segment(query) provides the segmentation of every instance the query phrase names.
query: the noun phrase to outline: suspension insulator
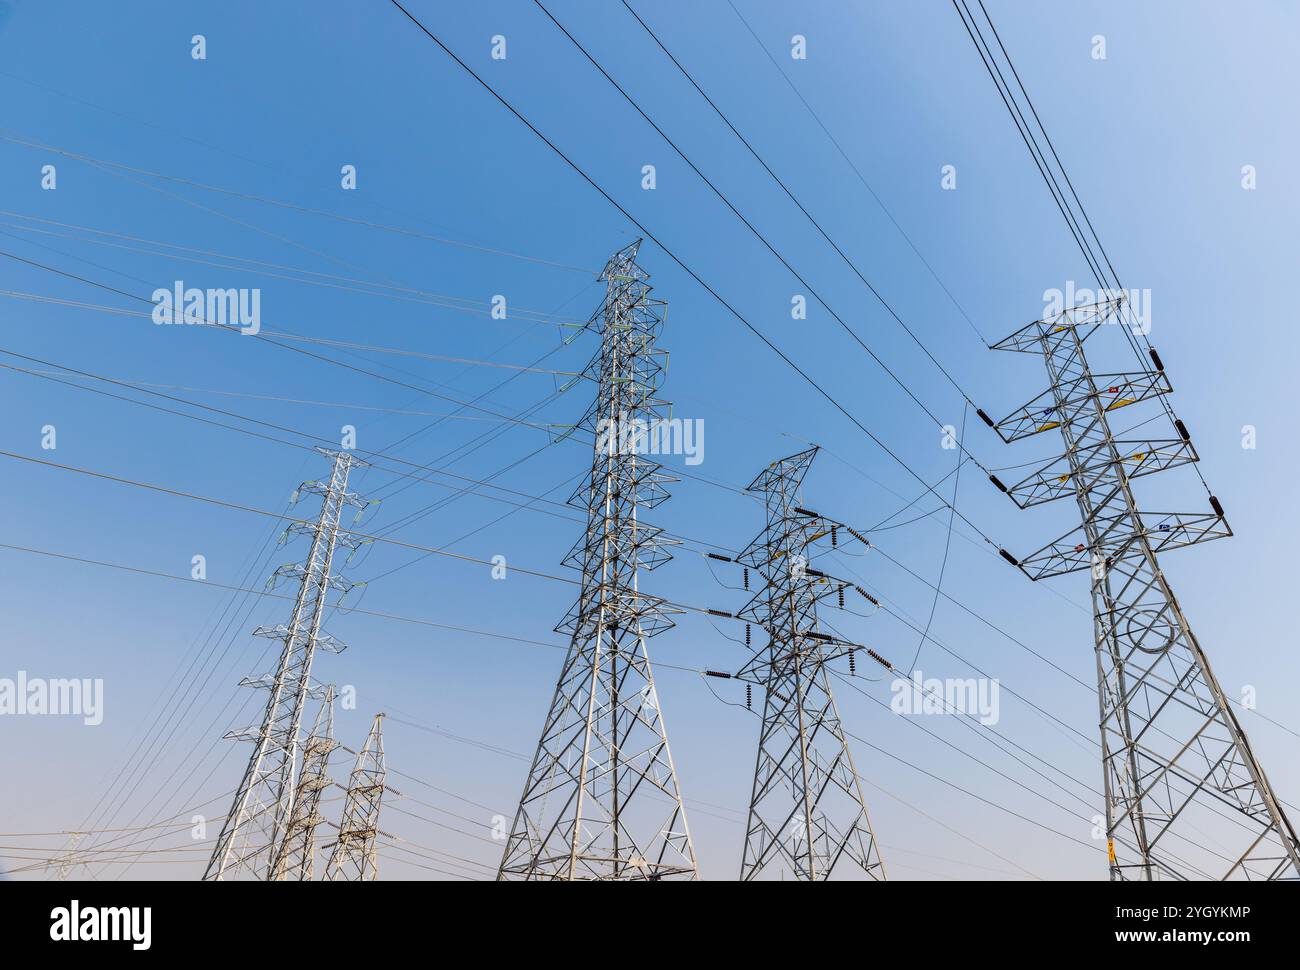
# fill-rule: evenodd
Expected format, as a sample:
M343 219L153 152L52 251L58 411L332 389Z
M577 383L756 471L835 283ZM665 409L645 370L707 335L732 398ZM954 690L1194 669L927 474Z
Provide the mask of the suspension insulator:
M838 529L837 525L831 525L831 544L833 548L837 546L838 538Z
M841 586L837 589L838 601L838 606L843 609L845 605L844 592L845 587Z
M746 708L752 710L752 685L748 684L746 686Z
M751 625L752 624L746 623L745 628L745 642L746 646L751 646L751 638L752 634Z
M868 647L867 651L869 656L887 669L892 670L894 669L892 663Z
M743 587L745 590L749 590L749 570L747 567L743 569Z
M849 654L849 670L851 676L855 676L856 671L855 656L855 650L850 647Z

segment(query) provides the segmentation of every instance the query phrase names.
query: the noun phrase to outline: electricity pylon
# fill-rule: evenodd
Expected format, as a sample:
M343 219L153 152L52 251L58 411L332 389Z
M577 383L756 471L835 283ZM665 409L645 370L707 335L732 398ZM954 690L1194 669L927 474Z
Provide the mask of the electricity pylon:
M383 712L375 716L365 743L360 751L350 777L337 837L325 869L325 881L373 881L377 875L376 839L379 834L378 821L386 780L386 769L381 727Z
M73 832L69 834L65 853L56 860L58 864L56 874L57 881L66 881L71 871L78 863L75 851L87 834L80 832Z
M312 881L316 850L315 831L324 820L320 810L323 791L332 784L329 772L329 758L338 745L333 732L333 712L334 690L332 685L326 688L314 725L303 746L302 765L294 801L292 815L280 851L273 864L271 879L276 880L295 879L301 881Z
M596 446L590 474L569 501L587 513L587 530L563 562L582 571L580 598L556 630L572 638L499 869L498 878L532 880L652 880L697 877L695 856L646 647L646 640L672 626L667 603L638 589L639 570L652 570L669 559L668 538L640 519L640 511L663 502L670 477L644 455L647 434L666 406L656 395L664 373L666 354L654 347L664 321L665 304L649 296L648 274L635 263L639 240L611 257L601 275L608 285L604 302L586 325L600 335L601 347L585 374L597 383L597 400L577 426L596 434Z
M1022 560L1002 554L1034 580L1086 569L1091 569L1109 865L1112 880L1195 879L1199 878L1269 880L1300 877L1300 852L1294 832L1268 782L1159 564L1158 553L1231 534L1218 499L1210 495L1211 513L1143 513L1133 495L1131 480L1199 460L1185 426L1169 412L1177 439L1115 437L1109 419L1118 409L1164 398L1172 389L1158 355L1150 350L1151 370L1093 373L1085 356L1084 342L1104 326L1121 325L1122 296L1031 323L993 348L1043 355L1050 389L994 426L1007 443L1055 429L1063 435L1066 450L1010 487L992 478L1022 509L1072 495L1078 504L1082 526Z
M321 495L321 507L315 522L296 521L285 533L311 537L306 562L278 567L270 582L288 578L299 582L289 623L255 630L253 634L281 640L284 644L274 673L260 678L245 678L240 684L270 691L261 726L227 734L226 738L253 741L253 751L203 879L218 880L242 875L260 879L274 878L276 861L282 854L294 813L302 718L309 696L320 700L324 691L311 680L312 663L318 647L337 653L345 646L321 629L331 589L346 594L353 584L332 571L336 546L355 548L358 542L339 528L342 509L350 504L362 509L366 503L346 487L351 468L365 463L347 453L315 449L333 461L329 480L304 482L297 491Z
M835 869L884 881L885 873L868 815L866 802L838 714L826 664L859 648L818 629L817 602L829 595L843 596L846 585L807 564L811 545L831 530L820 518L799 506L800 485L819 449L815 447L772 463L746 489L765 498L766 527L734 560L761 576L765 584L737 615L768 632L768 646L756 652L735 677L762 687L765 696L740 877L742 882L789 873L797 880L827 880Z

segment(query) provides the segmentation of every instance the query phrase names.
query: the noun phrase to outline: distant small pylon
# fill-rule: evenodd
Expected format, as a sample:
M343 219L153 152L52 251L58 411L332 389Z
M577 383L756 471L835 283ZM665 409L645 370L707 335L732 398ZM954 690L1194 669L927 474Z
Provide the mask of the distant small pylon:
M329 757L339 746L333 735L333 711L334 689L332 685L327 688L312 730L303 747L302 769L299 778L292 816L281 848L273 862L271 879L276 880L294 879L306 882L312 880L316 848L315 831L324 819L319 810L323 791L332 784L328 768Z
M57 881L66 881L72 869L78 862L75 851L86 836L85 832L71 832L69 836L67 850L59 859L56 877Z
M350 778L337 839L325 868L324 879L328 881L373 881L377 875L376 837L379 833L378 821L386 780L386 770L381 728L383 713L378 713L375 717L365 743L358 756Z

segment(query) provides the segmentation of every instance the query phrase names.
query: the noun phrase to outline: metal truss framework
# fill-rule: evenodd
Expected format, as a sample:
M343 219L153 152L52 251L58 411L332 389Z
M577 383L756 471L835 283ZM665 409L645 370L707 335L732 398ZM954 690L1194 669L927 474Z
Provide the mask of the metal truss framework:
M314 725L303 746L302 765L294 801L292 814L286 833L283 851L279 853L271 878L277 881L289 879L301 881L312 881L316 851L316 829L324 820L320 807L323 791L333 784L329 774L329 758L339 745L333 734L333 711L334 689L331 684L325 690Z
M379 713L375 717L364 745L359 753L349 781L337 838L325 868L324 881L373 881L377 876L377 844L379 815L386 784L386 768L381 726L384 713Z
M763 577L765 585L737 615L767 631L769 642L735 676L763 687L765 696L740 879L744 881L787 874L804 881L827 880L834 870L884 881L885 873L871 826L862 787L840 721L825 664L858 648L818 630L817 603L829 595L841 596L848 585L808 566L809 547L831 530L820 518L799 507L800 485L818 451L816 447L772 463L746 489L765 497L766 527L735 560Z
M654 346L664 323L666 304L651 297L647 274L635 261L640 240L610 257L601 277L607 284L606 298L586 326L601 337L601 347L584 374L597 386L596 401L576 427L592 432L597 440L590 474L568 501L587 515L587 529L563 562L582 571L579 600L556 629L572 637L497 876L504 880L649 880L697 878L696 860L645 643L672 625L672 607L639 589L639 571L654 569L670 558L668 546L675 543L639 517L642 510L664 501L671 478L644 453L667 406L657 395L665 371L667 354Z
M1051 384L1049 390L994 426L1007 443L1055 429L1064 437L1065 451L1010 487L992 480L1022 508L1073 495L1081 515L1081 527L1016 563L1032 579L1091 569L1109 863L1112 880L1203 879L1273 880L1300 876L1300 851L1296 837L1160 567L1158 552L1230 535L1219 500L1210 496L1211 513L1141 512L1129 483L1136 478L1198 460L1185 426L1174 418L1175 439L1115 438L1108 423L1113 412L1172 392L1158 356L1151 350L1152 371L1093 374L1085 357L1084 342L1104 326L1121 324L1122 296L1029 324L993 348L1042 355Z
M324 699L325 690L311 680L312 665L317 648L339 653L345 646L321 629L331 590L345 594L354 584L332 571L337 546L355 548L358 542L340 529L341 510L350 505L362 508L366 502L346 488L351 468L366 464L348 453L315 449L333 461L328 480L304 482L297 492L321 495L321 507L315 523L295 522L285 533L307 535L311 542L305 562L277 568L270 582L287 579L299 582L289 623L255 630L253 634L281 640L283 647L274 673L260 678L245 678L240 685L265 689L270 693L260 726L227 734L226 738L252 741L255 746L203 878L217 880L243 876L258 879L284 878L276 872L288 873L282 858L287 851L295 813L301 750L300 738L303 715L309 698Z

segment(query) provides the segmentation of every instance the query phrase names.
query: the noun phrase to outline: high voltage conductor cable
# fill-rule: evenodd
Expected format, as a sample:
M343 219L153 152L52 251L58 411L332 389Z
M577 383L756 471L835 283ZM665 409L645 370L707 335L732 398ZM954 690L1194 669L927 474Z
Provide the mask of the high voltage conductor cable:
M18 294L7 291L0 291L6 295L16 296L34 299L43 302L59 303L72 306L75 306L86 309L101 309L105 311L119 314L144 316L145 314L116 308L101 307L97 305L86 304L73 301L61 301L51 297L45 297L33 294ZM509 383L509 379L501 384L482 393L475 397L472 402L465 402L457 411L463 410L465 406L473 406L476 402L485 398L507 383ZM416 377L426 383L431 383L435 386L440 387L448 386L440 384L436 382L430 382L421 375L415 375L401 369L381 364L380 366L386 369L398 372L409 376ZM421 431L411 433L389 447L395 447L399 444L414 437L435 426L440 423L442 419L438 419ZM90 281L85 278L76 276L72 274L64 274L60 271L51 267L45 267L44 264L34 263L33 261L32 265L49 269L53 272L59 273L62 275L68 275L75 279L85 282L89 282L93 284L94 281ZM557 346L550 351L542 355L530 365L534 367L553 354L561 349L561 346ZM579 293L563 302L557 310L562 308L576 298L581 293ZM50 247L41 246L54 252L60 252L61 255L68 256L70 255L54 249ZM345 350L343 352L345 356L357 356ZM109 287L112 292L125 292L120 291L115 288ZM91 264L97 266L102 269L107 269L107 267L103 267L98 264ZM565 388L558 389L562 391L570 385L566 383ZM382 348L368 348L375 350L382 350ZM371 372L363 370L363 373L371 374ZM381 375L371 375L384 379ZM454 397L446 399L455 401ZM137 282L146 282L142 280L137 280ZM507 345L514 342L512 339ZM0 233L0 234L9 235L6 233ZM136 279L133 276L128 278ZM291 335L280 335L283 336L293 336ZM126 274L117 274L121 276ZM410 386L404 384L401 386ZM401 381L396 383L402 384Z
M371 372L363 368L356 368L349 364L306 351L298 351L303 352L312 358L327 361L344 368L353 369L371 377L375 377L379 380L390 382L390 384L397 384L408 389L419 391L423 394L429 394L433 397L445 400L449 400L453 403L460 404L460 408L471 407L478 411L483 411L505 421L518 421L517 416L504 415L497 411L492 411L488 408L481 407L473 401L483 398L484 395L468 402L450 397L450 395L436 393L434 391L415 386L403 381L397 381L392 378ZM37 294L22 294L15 291L10 291L0 290L0 295L13 295L39 300L39 302L44 302L60 304L60 306L70 306L85 309L96 309L96 311L100 311L112 313L123 316L148 316L147 314L139 311L130 311L130 309L100 306L100 304L91 304L75 302L72 300L62 300ZM0 251L0 255L7 256L22 263L28 264L40 269L44 269L57 274L71 278L80 282L84 282L88 285L99 287L130 299L141 300L148 303L142 296L135 295L108 285L108 283L101 283L86 277L77 276L77 274L69 273L63 270L31 260L23 259L23 257L14 255L8 252ZM684 471L678 472L682 477L691 478L694 480L706 482L706 484L715 485L733 492L740 492L740 490L733 488L720 482L713 481L708 478ZM274 341L269 341L274 346L279 346L284 347L288 350L296 350L296 348L283 345ZM553 353L560 348L556 347L542 356L537 360L542 360ZM549 426L543 425L529 425L542 430L550 430ZM235 329L218 327L217 329L227 330L225 332L238 333ZM284 337L292 339L297 338L296 335L286 334L280 334ZM197 407L208 407L192 402L186 402L192 406ZM562 387L555 394L563 393L566 387ZM254 334L258 339L263 338L263 334ZM571 378L570 384L577 378ZM365 452L365 454L374 454L374 452ZM538 362L534 360L534 365ZM100 380L105 380L105 378L100 378Z
M233 794L233 790L225 791L202 802L193 804L187 808L161 820L166 823L172 819L191 814L199 809L203 809L214 803L226 800ZM126 835L119 835L104 845L110 845L120 842ZM192 820L184 824L191 827L195 824ZM127 843L128 846L140 844L140 841ZM71 854L75 856L79 850L74 850Z
M57 367L70 374L136 390L172 401L326 444L334 444L331 439L270 422L133 385L125 382L43 360L0 348L0 354ZM1 367L130 403L230 430L275 443L304 450L311 450L311 446L267 435L193 415L67 381L54 374L46 374L30 369L0 363ZM383 458L418 470L504 491L516 491L476 479L383 453L361 449L353 449L357 454L372 458ZM402 472L377 464L371 464L376 470L397 477L445 487L450 487L410 472ZM514 492L529 498L537 498L526 493ZM544 427L526 424L530 427ZM506 419L509 424L514 419Z
M171 390L268 402L343 409L353 411L371 411L400 416L499 422L500 419L394 408L345 402L331 402L231 390L159 383L129 379L117 379L120 383L135 389L148 389ZM43 377L56 376L62 372L19 369L23 372Z
M1004 740L1023 751L1030 756L1052 768L1064 776L1082 787L1091 794L1096 795L1103 794L1098 790L1093 788L1088 784L1038 757L1031 752L1007 738L987 727L987 733L981 733L975 725L983 726L980 722L967 712L965 720L959 721L978 736L984 737L1005 753L1010 754L993 742L991 738L998 738ZM1058 784L1041 772L1012 755L1015 760L1052 784L1067 795L1081 802L1087 807L1091 807L1091 804L1081 797ZM889 709L889 705L869 694L851 680L837 671L832 671L833 675L840 679L879 706ZM962 751L954 746L949 742L933 732L925 728L917 722L913 722L932 737L955 750ZM1219 812L1217 816L1244 828L1243 823L1239 820ZM970 756L979 763L1005 778L1014 781L997 770L974 756ZM936 694L936 698L940 700L946 708L951 707L947 700ZM1050 800L1046 799L1057 807L1067 811L1072 811ZM952 707L952 713L957 714L963 713ZM1032 793L1044 797L1032 789L1025 789ZM967 725L966 720L973 722Z
M508 101L460 58L397 0L389 0L393 5L493 97L541 140L575 172L613 206L648 239L655 243L676 265L706 291L747 329L757 337L838 411L846 417L883 451L943 502L946 508L949 504L909 465L818 383L681 259L579 166L575 163ZM980 535L989 545L1001 548L966 516L958 511L958 516Z
M909 761L894 753L871 742L845 728L845 733L860 743L922 774L1001 812L1074 843L1096 851L1104 851L1100 847L1091 844L1006 807L945 779Z
M1103 260L1108 266L1117 290L1123 288L1086 212L1007 51L987 11L981 2L981 8L1033 117L1048 146L1047 151L1040 145L993 51L966 0L953 0L954 6L1000 96L1067 225L1090 270L1100 286L1109 289L1110 283L1101 267ZM1101 254L1095 252L1047 158L1049 149ZM1138 360L1146 365L1131 327L1125 326L1125 338ZM1176 424L1177 420L1168 401L1162 397L1159 403L1171 422ZM1199 468L1193 466L1208 495L1210 490ZM1154 351L1144 333L1141 337L1154 361Z
M311 521L271 511L185 491L37 458L0 449L0 456L103 480L209 504L236 511L240 511L301 525L312 525ZM442 556L484 566L493 566L492 561L454 552L444 547L431 547L403 541L392 537L360 532L349 529L346 533L355 540L388 543L399 547ZM510 570L526 575L561 582L571 585L580 585L580 581L512 564ZM679 610L705 614L717 615L717 611L670 600L663 600L664 604Z
M454 494L443 498L437 508L463 494L474 494L480 497L510 505L516 510L529 510L536 511L572 522L581 522L577 518L548 510L536 508L537 503L550 504L566 510L570 507L565 503L494 484L486 479L478 479L453 473L444 469L434 469L432 465L420 466L388 455L391 460L469 483L469 485L459 487L407 472L396 471L372 462L372 467L384 473L392 475L398 479L408 479L413 483L423 483L442 488L454 490ZM310 451L312 446L277 438L192 415L103 391L64 380L52 373L45 373L0 363L0 367L51 380L78 389L110 397L114 399L147 407L180 417L198 421L275 443ZM512 502L508 499L484 493L469 486L487 487L527 499L524 503ZM293 429L275 425L270 426L306 438L330 444L331 440ZM707 543L681 535L671 534L674 538L702 547L718 548L715 544ZM114 383L124 383L55 364L68 372ZM261 424L269 423L230 412L220 411L240 419ZM13 352L0 349L0 353L25 359L33 359ZM201 408L205 406L165 395L164 397ZM357 449L358 454L369 456L380 454ZM396 525L389 525L386 529L394 529ZM567 479L556 488L568 483Z
M354 370L371 377L428 395L482 411L506 421L515 421L518 419L484 408L478 407L473 401L463 402L451 397L370 371L321 355L314 354L274 341L268 341L273 345L304 354L312 358L328 362L347 369ZM30 294L0 290L0 295L15 296L21 298L84 309L94 310L123 316L146 317L150 315L144 313L123 308L118 308L66 300L35 294ZM15 260L89 285L98 287L134 300L152 303L137 295L121 289L44 264L0 250L0 256L4 256ZM678 468L675 473L681 477L706 483L739 494L744 494L741 490L736 488ZM238 330L214 325L216 329L222 329L236 334ZM297 335L281 334L286 339L300 339ZM556 347L546 354L540 360L562 348ZM262 333L254 335L257 339L264 339ZM545 426L537 426L545 430L551 430ZM188 401L196 407L205 407ZM911 473L925 484L924 480ZM985 541L991 542L987 537Z
M965 0L960 0L961 7L958 12L988 72L1036 161L1041 158L1040 170L1061 211L1100 287L1109 288L1111 279L1120 293L1126 292L1093 224L1013 62L982 0L979 5L1030 112L1083 219L1096 244L1096 252L1065 197L1065 193L1047 161L1046 152L1040 145L1016 99L987 39ZM1144 368L1147 362L1138 346L1139 341L1146 346L1147 354L1161 371L1162 365L1144 330L1125 325L1125 339ZM1158 402L1172 424L1178 429L1179 423L1170 403L1163 395ZM1208 496L1212 493L1199 466L1195 461L1192 466ZM1127 308L1127 301L1122 301L1118 313L1122 318ZM1110 281L1102 270L1102 262L1109 269Z
M255 165L275 174L288 175L301 182L309 180L300 173L278 170L261 159L249 158L181 132L148 122L97 103L33 81L16 74L0 71L3 75L27 85L76 103L93 108L129 122L163 132L170 138L183 140L200 147L209 152L218 152L247 163ZM406 217L412 217L421 222L439 228L432 220L422 214L406 209L399 211L374 200L369 200L371 205L380 210Z
M0 139L28 147L50 152L96 166L106 166L123 171L197 188L216 193L275 206L404 236L451 245L484 253L585 274L595 279L596 273L592 269L483 246L395 226L387 225L258 195L243 192L164 173L138 168L18 137L12 133L0 131Z
M462 403L437 392L402 381L323 355L271 339L261 333L248 334L255 339L283 349L412 390L435 397ZM37 268L115 293L124 297L153 306L153 301L128 291L1 250L0 255ZM201 324L210 329L243 336L239 328L207 321ZM465 405L498 417L507 417L499 412L473 404Z
M530 760L527 754L471 738L462 737L439 727L426 725L410 720L410 716L403 715L408 718L402 723L417 729L442 736L451 740L519 761L526 762ZM391 773L400 774L424 786L487 811L500 814L497 809L483 805L456 793L439 787L408 773L397 772L390 769ZM694 805L703 806L736 815L742 814L727 806L695 798L687 798L686 801ZM725 818L721 815L696 809L703 814L708 814L732 823L738 823L743 820L739 818ZM705 672L679 666L670 668L687 672L703 674Z
M1080 228L1069 211L1065 199L1053 177L1049 173L1046 161L1011 94L1009 86L1004 88L1005 81L990 60L991 56L973 18L967 23L968 11L960 0L951 0L976 48L982 62L994 82L1000 96L1012 117L1018 132L1029 150L1036 166L1040 173L1087 263L1098 279L1102 279L1100 268L1096 266L1085 239L1080 235Z
M665 45L652 28L644 21L627 0L622 0L623 5L667 57L773 180L778 185L881 305L923 352L967 403L974 407L974 403L969 395L869 280L865 276L857 265L830 236L821 225L725 114ZM534 0L541 8L541 2Z
M485 432L442 453L421 466L421 470L430 469L435 465L448 466L462 461L478 450L504 437L513 426L502 424ZM552 436L540 448L481 479L477 484L486 485L518 465L546 451L559 442ZM518 417L522 423L558 399L561 395L558 391L543 398L530 407L518 413ZM401 486L393 487L394 481L382 487L391 489L385 498L385 501L413 486L419 479L413 476ZM461 491L473 491L467 488Z
M371 377L444 400L448 400L466 407L471 407L497 417L507 420L513 419L496 411L478 406L472 402L461 402L454 398L402 381L322 355L317 354L297 348L266 338L262 333L252 335L257 339L265 340L274 346L300 353L312 358L333 364L346 369L353 370ZM144 298L113 286L106 284L10 253L6 251L0 250L0 255L89 285L97 287L140 302L153 303ZM132 311L122 308L101 307L96 305L79 303L72 301L66 301L67 305L75 306L79 308L101 310L119 315L136 316L144 316L137 311ZM716 482L702 476L682 470L675 472L685 478L696 480L727 489L734 492L740 493L739 489ZM923 484L927 483L894 455L896 461L900 463ZM238 329L213 325L218 329L232 333L239 333ZM54 298L38 297L42 302L62 302ZM863 427L864 432L873 440L878 441L872 434ZM882 443L880 447L893 456L893 452L889 451ZM845 411L846 416L858 424L854 418ZM985 537L985 541L993 545L992 540ZM777 349L778 354L782 353Z
M708 187L751 232L782 264L903 392L942 430L944 424L866 343L772 244L734 205L663 130L587 50L547 9L539 0L532 0L539 8L639 114L687 164ZM967 402L971 400L864 276L857 274L876 298L939 368ZM766 169L855 272L856 267L770 169ZM751 153L767 168L760 157L750 148ZM978 466L979 461L970 455Z
M261 589L224 584L208 580L200 580L181 574L175 574L69 554L0 542L1 549L103 567L155 578L162 578L270 599L291 601L293 597ZM545 641L457 625L441 623L421 618L357 607L348 607L343 612L385 619L524 644L562 650L568 649L565 643ZM704 672L699 668L657 662L658 667L696 674ZM93 831L90 829L78 829L70 831ZM228 794L216 798L226 798Z
M301 284L335 289L367 296L374 296L488 316L493 308L481 301L399 285L326 273L277 263L182 246L70 224L0 210L0 215L9 215L26 220L79 230L97 235L143 241L182 251L170 253L164 249L147 249L11 222L0 222L3 226L27 233L44 235L136 253L259 275ZM506 319L542 324L573 323L570 319L522 307L511 305ZM222 262L198 258L183 253L196 253L230 261ZM315 279L270 272L269 268L285 270ZM395 292L375 292L388 289Z
M917 646L915 654L908 670L909 675L914 671L925 644L929 637L939 601L950 553L954 519L952 513L956 506L960 481L960 472L963 462L959 457L954 473L952 508L949 516L943 554L935 585L935 595L932 599L928 617ZM966 420L969 414L969 407L963 409L962 421L960 434L961 438L965 437Z
M0 450L0 456L89 476L95 478L197 501L233 510L247 512L288 522L292 524L311 525L311 521L219 499L94 471L23 455L12 452ZM434 547L426 547L392 538L347 530L354 539L389 543L418 551L429 552L481 565L492 566L492 562ZM579 584L575 580L526 568L511 564L512 571L575 585Z
M1005 748L998 742L1004 742L1029 757L1077 785L1092 795L1101 795L1100 791L1093 788L1088 783L1066 771L1051 761L1036 754L1028 748L980 721L978 717L970 712L961 710L935 689L922 686L922 690L934 697L946 712L957 716L960 724L970 730L974 735L987 741L994 747L1049 783L1066 795L1075 799L1090 807L1090 803L1076 793L1071 791L1038 769L1033 767ZM832 670L832 674L866 697L878 704L884 704L856 684L861 678L844 676L840 671ZM896 673L901 673L892 664L885 668ZM943 739L926 729L927 733L939 740Z
M978 0L980 7L1015 78L1017 84L1042 134L1079 210L1106 265L1118 285L1119 281L1112 262L1106 253L1099 237L1081 201L1041 120L1006 48L982 0ZM974 24L975 20L968 5L963 0L962 5L970 16L971 23Z
M519 509L530 508L540 502L566 510L570 508L566 503L495 484L487 480L470 477L427 465L422 465L378 452L356 449L356 453L365 456L377 471L416 483L423 483L452 490L458 487L409 472L398 471L379 464L375 459L382 457L424 471L462 481L480 488L489 488L526 499L527 503L517 503L470 488L457 489L457 495L467 491L487 499L512 505ZM243 434L263 440L311 452L312 446L271 436L234 426L68 381L55 375L1 363L0 367L39 377L75 388ZM332 440L294 429L168 395L158 394L163 398L279 430L330 445ZM124 382L20 354L0 348L0 353L57 367L76 375L115 384ZM676 534L669 535L701 547L720 548L715 544ZM542 509L535 510L570 521L581 521L573 517Z
M833 134L785 70L767 48L744 16L732 1L728 0L728 4L766 58L772 64L860 182L893 225L968 325L981 344L987 345L987 341L977 326L928 261Z
M103 819L115 802L118 808L112 809L112 818L116 818L130 793L133 779L148 762L148 755L153 752L163 731L172 727L162 745L169 743L179 725L176 719L198 678L208 666L208 659L203 655L211 649L215 654L215 645L226 641L226 645L216 657L212 669L208 671L199 690L203 690L228 653L234 641L226 639L243 607L239 596L231 596L222 610L216 615L208 632L201 642L195 638L196 649L187 669L179 677L149 726L141 735L116 776L114 783L104 789L86 819ZM263 557L271 550L276 530L271 528L260 549L250 557L242 582L248 582L262 566ZM252 612L251 604L244 616L245 621ZM114 788L120 785L118 797L113 797Z
M947 747L980 765L998 776L1075 818L1082 818L1075 811L999 769L934 732L912 717L906 721ZM1002 737L995 734L982 734L963 720L959 720L978 735L989 739L999 751L1010 756L1020 764L1084 806L1085 810L1092 806L1083 796L1068 790L1039 770L1027 764L993 742L991 737ZM831 670L833 676L878 706L891 711L890 705L864 690L851 679L837 671ZM1068 778L1091 792L1087 784L1067 773L1061 772ZM960 713L954 708L952 713Z
M933 584L887 553L876 542L868 542L869 546L886 559L958 607L990 628L1001 634L1059 672L1085 687L1092 688L1086 683L1004 631L999 627ZM844 523L818 512L806 511L827 522L834 521L848 530L852 528L849 524Z

